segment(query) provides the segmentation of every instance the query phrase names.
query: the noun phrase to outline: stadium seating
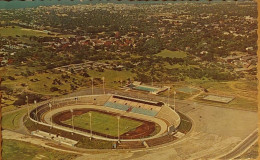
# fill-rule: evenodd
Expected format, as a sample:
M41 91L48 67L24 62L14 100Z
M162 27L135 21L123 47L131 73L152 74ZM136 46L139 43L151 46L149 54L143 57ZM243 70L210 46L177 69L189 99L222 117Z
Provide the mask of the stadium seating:
M126 111L131 107L126 105L110 102L106 102L105 105L107 107L108 107L121 110Z
M178 127L180 123L180 118L179 116L174 110L167 106L163 106L160 111L156 116L158 118L160 118L166 120L169 124L170 125L174 125L172 126Z
M158 112L151 110L144 109L142 108L138 108L134 107L131 111L131 112L136 113L137 113L150 116L154 117Z
M108 107L121 110L124 111L141 114L154 117L160 111L161 107L157 106L156 106L157 104L155 102L153 106L152 104L154 103L144 102L143 102L139 100L132 100L131 98L127 99L127 97L112 96L105 104L106 107Z

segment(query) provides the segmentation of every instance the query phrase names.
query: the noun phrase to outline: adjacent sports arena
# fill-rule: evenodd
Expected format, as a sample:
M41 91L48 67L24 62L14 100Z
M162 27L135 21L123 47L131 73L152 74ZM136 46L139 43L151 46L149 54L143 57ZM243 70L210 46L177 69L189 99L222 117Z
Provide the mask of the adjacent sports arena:
M183 133L177 132L181 121L179 114L167 104L161 102L157 102L119 95L113 94L102 94L98 95L87 95L64 98L57 99L37 105L34 109L28 111L29 118L26 123L26 127L30 130L33 135L44 138L57 141L60 143L73 146L79 146L87 148L105 148L122 148L138 148L154 146L169 142L177 138L173 136L176 133L181 134Z

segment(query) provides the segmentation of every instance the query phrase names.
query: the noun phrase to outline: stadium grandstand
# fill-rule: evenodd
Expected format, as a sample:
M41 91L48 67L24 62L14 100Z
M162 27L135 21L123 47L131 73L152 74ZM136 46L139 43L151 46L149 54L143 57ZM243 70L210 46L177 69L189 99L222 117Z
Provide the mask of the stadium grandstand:
M161 108L164 104L163 102L157 102L147 101L139 99L122 96L116 95L114 95L109 98L109 99L105 104L104 106L129 112L145 115L154 117L155 116L157 115Z
M181 120L177 113L168 106L164 105L161 109L159 113L155 116L158 118L165 120L168 125L168 132L173 132L176 128L177 127L178 127L181 121Z

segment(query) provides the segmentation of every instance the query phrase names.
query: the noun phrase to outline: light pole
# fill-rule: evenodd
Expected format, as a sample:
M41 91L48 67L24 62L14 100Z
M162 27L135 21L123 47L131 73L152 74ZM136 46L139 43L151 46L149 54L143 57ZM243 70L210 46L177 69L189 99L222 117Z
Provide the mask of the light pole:
M105 77L102 77L103 83L103 92L105 95Z
M36 106L36 120L38 123L38 115L37 117L38 111L36 103L37 105L37 103L36 99L35 101L34 99L34 103Z
M29 107L28 100L28 96L26 96L27 105L28 117L29 119Z
M73 109L70 110L72 115L72 119L71 124L72 124L73 132L71 133L73 136L74 130L74 124L73 113Z
M94 91L93 90L93 79L94 81L93 77L91 77L92 85L92 96Z
M91 132L90 141L92 138L92 130L91 117L92 116L91 112L89 112L90 122L90 134Z
M169 101L170 91L170 87L168 87L168 106L170 106Z
M51 123L51 127L50 127L51 129L53 125L52 120L52 116L50 117ZM52 105L53 104L49 103L50 113L51 111Z
M120 124L119 126L120 122L119 124L120 118L120 116L117 116L118 122L118 142L120 142L120 129L119 131Z
M75 102L77 105L78 99L78 97L75 97Z
M174 91L174 103L173 107L174 105L174 111L175 109L175 99L176 91Z

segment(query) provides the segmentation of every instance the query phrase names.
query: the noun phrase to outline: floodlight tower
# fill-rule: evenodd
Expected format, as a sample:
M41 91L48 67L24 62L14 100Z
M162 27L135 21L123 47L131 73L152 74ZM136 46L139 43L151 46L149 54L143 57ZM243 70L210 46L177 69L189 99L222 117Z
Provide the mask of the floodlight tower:
M174 91L174 103L173 107L174 105L174 111L175 109L175 102L176 100L175 99L176 91Z
M37 102L38 101L34 100L34 104L36 105L36 120L38 123L38 118L37 114L38 114Z
M102 77L103 83L103 92L105 95L105 77Z
M92 127L91 120L92 116L91 112L89 112L90 122L90 131L91 135L90 136L90 140L91 140L93 135L92 132Z
M93 81L94 81L93 77L91 77L92 85L92 96L94 91L93 88L93 84L94 86Z
M118 143L120 140L120 128L119 130L120 126L120 122L119 124L120 120L120 116L117 116L118 122Z
M28 100L28 96L26 96L27 107L28 115L28 119L29 117L29 105Z
M51 123L51 127L49 128L52 128L53 124L52 119L52 115L50 118ZM51 111L52 105L53 104L49 103L50 113Z
M168 106L170 106L169 100L170 92L170 87L168 87Z
M72 116L71 125L72 123L73 132L71 133L73 136L74 130L74 124L73 113L73 109L70 109Z

